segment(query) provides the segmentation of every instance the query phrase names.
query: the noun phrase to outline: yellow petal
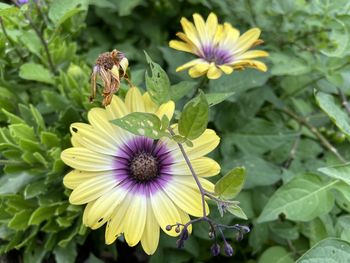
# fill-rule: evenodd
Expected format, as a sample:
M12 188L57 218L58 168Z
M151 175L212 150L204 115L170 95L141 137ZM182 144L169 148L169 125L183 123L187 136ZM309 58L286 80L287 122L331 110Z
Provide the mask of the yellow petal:
M160 106L158 110L155 113L160 119L164 116L162 115L166 115L169 120L171 120L173 116L175 108L175 103L172 101L168 101L168 102L161 105Z
M166 226L169 225L173 225L177 223L181 222L181 218L179 214L178 210L174 204L163 191L164 190L158 189L157 193L152 193L151 196L151 202L153 211L157 221L160 226L165 233L171 236L177 236L180 234L175 232L175 228L169 231L166 230Z
M220 141L220 138L216 135L215 131L210 129L206 129L202 135L196 139L192 141L193 143L193 147L189 147L183 144L184 149L191 160L196 159L203 156L207 154L216 148ZM175 162L183 162L183 157L181 152L176 142L167 138L162 138L161 140L171 152L171 155ZM171 126L175 133L179 133L178 132L177 124L171 125Z
M232 25L228 23L224 23L223 30L223 36L219 47L229 50L233 45L234 47L236 43L238 39L239 40L240 33L236 28L232 27Z
M125 239L129 246L135 246L140 240L144 231L146 221L147 209L147 202L145 196L141 194L133 194L132 201L129 206L125 216L124 229L124 235Z
M235 68L245 68L243 67L255 68L261 71L266 72L267 70L267 66L262 62L255 60L240 60L233 62L231 65Z
M201 195L198 189L196 190L192 188L187 187L181 184L178 184L173 181L166 185L165 191L172 201L181 209L185 212L191 215L198 217L203 216L203 211L202 206ZM206 203L206 210L208 214L209 208Z
M218 21L217 17L214 13L210 13L206 21L206 31L210 40L212 40L214 37L217 29Z
M202 50L201 52L200 46L196 46L196 44L189 39L187 35L181 32L178 32L176 35L182 40L186 43L187 43L189 47L190 47L192 51L190 52L192 53L198 56L199 56L203 55Z
M106 106L106 109L107 117L110 121L111 120L115 119L120 118L130 113L125 104L119 97L114 95L110 104L111 105Z
M255 58L260 57L267 57L269 54L267 52L260 50L250 50L252 51L248 51L242 54L237 56L237 57L234 58L237 60L242 60Z
M156 111L158 107L157 106L152 100L148 92L145 92L142 97L143 97L143 99L145 107L145 111L151 113L157 112Z
M152 208L151 202L149 198L147 198L147 211L145 228L141 239L141 244L146 254L151 255L156 251L159 242L160 228L158 224Z
M222 73L220 69L219 69L212 63L209 68L207 72L207 77L210 79L217 79L221 77Z
M145 108L141 93L139 89L135 87L133 87L128 90L128 91L125 98L125 103L130 112L145 112Z
M106 110L99 108L92 108L88 113L88 119L90 123L101 135L102 136L111 141L115 141L117 144L121 144L123 140L122 139L127 136L131 136L128 133L123 130L115 125L112 124L108 118L106 111Z
M69 201L73 204L77 205L87 203L95 200L110 190L118 184L119 180L117 180L114 173L106 173L106 174L96 177L90 179L84 182L75 188L69 197Z
M220 141L220 138L216 135L215 131L210 129L206 129L206 131L198 138L192 141L193 143L193 147L189 147L185 145L184 146L185 150L187 154L190 159L193 159L204 156L216 148Z
M209 43L209 39L207 35L206 29L206 25L204 20L203 19L199 14L195 13L194 15L193 13L193 18L195 26L197 30L199 38L201 40L202 46L204 43L204 45Z
M90 179L95 177L102 176L107 173L105 171L99 172L91 172L76 170L74 170L65 175L65 176L63 179L63 183L67 188L72 189L76 188L77 186Z
M176 70L176 72L182 71L183 70L194 66L198 64L205 63L206 63L206 61L202 59L196 59L191 61L190 61L186 63L181 66L179 66Z
M208 177L216 175L220 172L220 166L217 162L210 158L206 157L199 157L201 158L193 159L191 160L191 164L193 167L197 175L203 177ZM191 173L186 162L182 160L182 162L175 163L171 165L171 170L174 175L191 175Z
M82 221L85 226L88 226L86 222L87 222L88 214L90 213L92 205L94 204L94 201L90 201L92 202L89 202L86 206L84 210L83 215Z
M224 26L220 24L217 27L217 29L215 33L213 41L213 45L215 45L215 46L222 42L225 36L224 30Z
M184 32L187 36L192 42L193 43L198 47L199 47L201 43L200 42L197 30L193 24L194 23L189 22L185 17L181 18L180 22L183 28Z
M226 74L231 74L233 72L233 68L230 66L222 65L217 66Z
M238 40L237 44L233 49L234 54L236 54L240 52L243 52L249 49L259 38L261 31L259 28L252 28L243 34Z
M126 194L126 190L121 187L115 187L110 190L94 201L93 205L91 205L91 208L87 215L86 222L85 224L93 229L97 229L107 222L116 208L123 200Z
M189 75L194 78L195 78L199 77L203 75L207 72L209 67L209 63L207 62L203 62L205 63L201 63L197 64L190 69L189 71Z
M193 190L198 190L198 188L197 184L192 175L177 175L172 177L172 181L173 179L177 184L181 185L185 185L189 187L195 189ZM210 192L214 192L214 184L212 183L208 180L203 178L199 178L199 180L204 189Z
M174 49L186 52L193 53L193 47L188 44L184 42L175 40L171 40L169 43L169 46Z
M70 127L71 133L78 143L89 150L104 154L113 155L115 154L119 147L118 143L116 141L112 141L101 135L98 130L95 129L90 125L83 123L73 123Z
M128 59L124 57L119 63L119 64L123 70L123 74L124 76L126 72L129 65Z
M91 151L85 148L72 147L74 148L69 148L65 150L61 153L61 159L68 165L73 168L78 170L89 171L106 171L114 169L113 165L114 159L111 155L106 155Z
M73 147L84 147L79 141L77 138L78 137L72 136L71 139L71 143Z
M105 236L105 243L108 244L112 244L121 233L125 230L124 226L127 219L125 216L127 210L132 200L132 193L129 192L125 197L123 201L114 211L115 212L111 215L111 219L108 222L106 227Z

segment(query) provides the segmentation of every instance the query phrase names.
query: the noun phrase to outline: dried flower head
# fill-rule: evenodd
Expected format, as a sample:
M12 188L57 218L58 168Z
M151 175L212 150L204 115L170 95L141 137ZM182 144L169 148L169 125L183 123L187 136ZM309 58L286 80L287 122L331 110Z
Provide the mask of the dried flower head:
M103 83L104 89L102 94L104 98L103 103L104 106L109 105L113 96L113 94L117 92L120 86L120 82L123 77L130 84L128 76L126 72L128 67L128 60L123 53L115 49L111 52L107 52L103 53L97 58L91 77L91 90L90 101L93 101L96 95L96 84L97 76L99 75Z

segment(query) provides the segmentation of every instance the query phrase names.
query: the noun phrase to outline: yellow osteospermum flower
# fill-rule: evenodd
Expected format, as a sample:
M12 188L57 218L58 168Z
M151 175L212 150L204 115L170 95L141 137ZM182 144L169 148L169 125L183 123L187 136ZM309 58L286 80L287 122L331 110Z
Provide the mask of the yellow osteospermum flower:
M269 56L267 52L260 50L255 50L247 51L252 47L262 43L259 37L261 32L259 28L252 28L240 36L240 32L229 23L218 24L217 16L211 12L206 21L198 14L193 15L194 24L190 22L185 18L180 19L184 31L176 34L183 41L171 40L169 43L169 47L182 51L188 52L194 54L200 58L191 61L177 68L176 71L180 71L189 68L189 75L194 78L199 77L206 74L209 79L216 79L220 77L222 73L231 74L234 69L243 69L247 67L254 68L263 71L267 70L266 65L254 58Z
M132 112L145 112L154 113L160 117L164 115L171 119L174 112L174 102L170 101L158 107L152 102L148 93L141 95L140 90L133 86L128 92L124 101L115 95L106 109L94 108L87 113L90 124L80 123L71 124L72 141L73 147L63 151L61 157L64 162L74 169L64 177L64 185L68 188L73 189L69 199L71 203L76 205L87 204L83 216L83 223L93 229L97 229L106 223L105 242L111 245L122 232L126 241L130 246L134 246L140 242L146 254L153 254L158 246L160 229L170 236L177 236L176 230L167 231L165 226L179 223L186 224L190 219L189 215L198 217L202 215L201 195L193 178L176 143L168 138L163 138L157 141L149 138L135 135L112 124L110 120L120 118ZM219 144L219 138L213 130L207 129L201 136L193 141L194 146L190 148L184 145L186 151L203 186L209 191L213 191L213 184L204 178L218 174L220 170L218 163L211 159L203 156L212 151Z

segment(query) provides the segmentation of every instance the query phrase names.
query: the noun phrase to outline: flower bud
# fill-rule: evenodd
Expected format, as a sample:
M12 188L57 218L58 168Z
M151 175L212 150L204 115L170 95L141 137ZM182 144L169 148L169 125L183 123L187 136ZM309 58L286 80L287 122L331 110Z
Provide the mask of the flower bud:
M244 236L242 232L240 231L238 232L237 232L236 236L236 240L239 242L243 240Z
M225 242L224 247L225 254L228 256L232 256L234 251L232 247L229 243Z
M244 234L246 234L250 232L250 228L247 226L242 225L240 226L243 233Z
M167 225L166 228L167 231L169 231L173 228L172 227L171 225Z
M211 252L213 256L218 256L220 253L220 246L216 243L212 245L211 248Z
M175 229L176 234L177 233L180 233L180 227L178 225Z

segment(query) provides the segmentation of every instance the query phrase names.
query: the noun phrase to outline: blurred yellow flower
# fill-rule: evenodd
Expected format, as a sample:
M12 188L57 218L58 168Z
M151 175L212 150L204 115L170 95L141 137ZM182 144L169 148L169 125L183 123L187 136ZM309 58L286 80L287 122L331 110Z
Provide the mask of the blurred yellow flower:
M252 28L240 36L240 32L229 23L218 24L217 16L211 12L206 21L198 14L193 15L194 24L190 22L185 18L180 19L184 31L176 34L183 41L173 40L169 42L169 47L182 51L191 53L199 57L177 68L176 71L181 71L189 68L189 74L192 78L196 78L206 74L209 79L218 79L223 73L230 74L235 70L241 70L247 67L255 68L261 71L266 71L267 67L264 63L254 59L256 58L269 56L267 52L260 50L255 50L247 51L251 48L264 42L258 38L261 32L259 28Z
M111 245L122 233L129 246L135 246L140 242L146 254L153 254L158 246L160 231L160 227L167 235L178 236L174 226L170 231L166 230L166 226L178 223L186 224L190 219L189 215L200 217L203 213L202 208L201 195L188 167L176 143L168 138L157 140L132 134L114 125L110 121L124 116L132 112L147 112L156 114L161 118L164 114L171 120L175 107L174 102L170 101L157 107L152 101L148 93L142 95L138 89L134 87L129 89L124 101L113 95L110 105L105 108L94 108L89 111L88 118L90 124L80 123L71 124L72 142L73 147L64 150L61 155L61 159L68 165L74 169L64 177L64 185L68 188L73 190L68 200L73 204L78 205L87 204L83 216L83 223L93 229L97 229L106 223L105 242ZM201 136L193 141L193 147L184 146L187 153L203 187L210 192L214 191L214 185L204 178L218 174L220 170L218 163L211 159L203 156L215 149L220 139L213 130L207 129Z

